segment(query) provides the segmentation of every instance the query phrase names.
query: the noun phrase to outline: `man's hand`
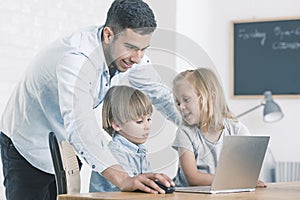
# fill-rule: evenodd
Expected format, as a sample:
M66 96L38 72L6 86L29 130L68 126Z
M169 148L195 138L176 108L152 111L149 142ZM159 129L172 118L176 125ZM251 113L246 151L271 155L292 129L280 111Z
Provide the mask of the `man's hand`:
M174 182L166 175L161 173L144 173L146 174L141 174L137 176L133 177L129 177L129 180L123 183L125 184L119 188L123 191L129 191L140 190L149 193L165 193L165 191L160 188L154 181L157 180L167 187L174 186L175 186Z
M175 186L174 182L166 175L161 173L149 173L141 174L137 176L133 177L130 177L123 169L120 165L115 165L105 169L102 173L102 174L105 178L118 187L119 187L121 191L133 191L138 190L143 191L149 193L165 193L165 191L160 188L154 181L157 180L159 181L167 187L174 186Z

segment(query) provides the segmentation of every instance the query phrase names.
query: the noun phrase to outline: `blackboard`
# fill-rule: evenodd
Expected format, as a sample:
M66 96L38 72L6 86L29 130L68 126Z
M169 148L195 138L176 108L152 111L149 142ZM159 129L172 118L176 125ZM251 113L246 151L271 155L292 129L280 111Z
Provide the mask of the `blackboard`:
M269 90L277 97L300 97L300 17L290 17L292 18L270 19L262 19L235 21L231 21L231 89L232 97L253 97L263 95L264 91Z

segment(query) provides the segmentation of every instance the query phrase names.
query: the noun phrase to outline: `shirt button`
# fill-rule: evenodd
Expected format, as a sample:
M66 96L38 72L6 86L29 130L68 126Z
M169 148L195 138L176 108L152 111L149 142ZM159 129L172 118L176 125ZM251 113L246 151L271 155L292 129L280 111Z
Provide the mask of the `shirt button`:
M83 153L85 152L80 152L81 155L85 154Z
M95 165L92 165L92 168L95 169Z
M106 83L105 86L108 86L108 83Z

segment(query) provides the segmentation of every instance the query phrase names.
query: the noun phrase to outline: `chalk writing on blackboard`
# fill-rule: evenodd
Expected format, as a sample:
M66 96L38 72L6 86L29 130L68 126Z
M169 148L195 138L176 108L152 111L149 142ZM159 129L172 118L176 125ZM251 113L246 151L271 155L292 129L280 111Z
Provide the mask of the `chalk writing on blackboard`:
M238 38L245 40L253 39L254 40L259 40L261 45L264 46L267 35L266 32L262 32L257 30L257 29L249 31L245 29L239 29L238 32Z
M281 26L276 26L274 29L273 33L275 37L278 37L278 41L274 41L271 47L275 50L288 50L286 49L296 50L300 48L300 42L298 41L292 41L290 42L286 41L282 41L282 40L291 38L294 36L300 36L300 26L294 29L285 30L280 27ZM252 30L240 29L238 31L238 38L245 40L249 40L250 39L254 40L258 40L262 46L264 46L268 36L266 32L261 31L257 29Z

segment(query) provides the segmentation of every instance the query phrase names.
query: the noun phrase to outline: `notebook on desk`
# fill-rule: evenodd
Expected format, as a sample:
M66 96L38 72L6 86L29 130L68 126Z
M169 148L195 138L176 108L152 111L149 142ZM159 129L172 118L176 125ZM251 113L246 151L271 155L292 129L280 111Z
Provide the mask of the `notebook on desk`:
M218 193L239 192L254 191L258 180L270 137L268 136L225 136L223 146L220 155L214 179L211 186L200 186L178 187L174 188L176 192L212 193L213 194Z

